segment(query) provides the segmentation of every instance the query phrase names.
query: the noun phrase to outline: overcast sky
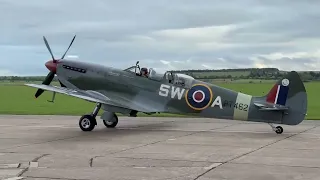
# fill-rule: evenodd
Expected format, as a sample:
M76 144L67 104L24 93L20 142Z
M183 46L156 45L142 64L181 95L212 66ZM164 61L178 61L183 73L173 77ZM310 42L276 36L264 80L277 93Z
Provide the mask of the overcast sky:
M141 66L154 67L160 70L187 69L207 69L263 67L274 67L284 70L320 70L320 0L181 0L89 0L0 0L0 75L46 75L48 71L43 64L51 58L44 44L42 36L46 36L55 57L60 58L76 33L77 37L68 54L72 60L77 56L79 61L91 62L121 68L125 68L135 64L138 59Z

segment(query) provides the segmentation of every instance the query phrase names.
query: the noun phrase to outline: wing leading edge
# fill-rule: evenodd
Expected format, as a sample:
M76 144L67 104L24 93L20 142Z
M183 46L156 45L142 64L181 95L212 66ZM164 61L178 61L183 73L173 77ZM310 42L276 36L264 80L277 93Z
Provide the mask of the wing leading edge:
M87 92L82 90L76 90L63 87L52 86L36 84L24 84L27 86L54 92L71 96L86 100L92 102L100 103L105 104L112 104L113 106L113 103L108 97L99 95L101 96L100 97L89 95L91 94Z
M141 112L150 113L159 112L163 111L162 109L154 108L153 109L151 105L149 108L144 105L143 106L143 102L133 102L123 98L114 96L110 97L105 96L105 95L98 92L89 90L87 91L76 89L78 90L62 87L45 85L41 84L24 84L27 86L45 90L54 92L74 97L89 101L95 103L99 103L111 106L119 107L134 110Z

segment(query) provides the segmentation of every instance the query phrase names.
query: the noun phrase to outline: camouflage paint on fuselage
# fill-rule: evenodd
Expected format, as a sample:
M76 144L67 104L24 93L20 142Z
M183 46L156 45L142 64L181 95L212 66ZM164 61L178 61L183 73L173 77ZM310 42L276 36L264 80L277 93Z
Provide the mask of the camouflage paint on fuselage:
M178 113L187 114L192 113L203 117L227 119L261 122L282 123L283 111L262 111L252 103L259 101L265 101L265 97L255 97L201 81L193 79L190 87L185 87L170 83L164 78L159 81L149 79L145 77L138 76L134 73L125 71L119 69L75 61L67 61L63 60L58 64L57 71L57 75L59 79L67 88L97 91L109 97L116 97L120 99L128 100L134 107L135 103L142 104L147 107L151 107L160 112ZM70 70L70 68L80 68L77 70ZM85 73L80 71L85 69ZM197 103L198 99L202 103ZM291 122L287 122L289 125Z

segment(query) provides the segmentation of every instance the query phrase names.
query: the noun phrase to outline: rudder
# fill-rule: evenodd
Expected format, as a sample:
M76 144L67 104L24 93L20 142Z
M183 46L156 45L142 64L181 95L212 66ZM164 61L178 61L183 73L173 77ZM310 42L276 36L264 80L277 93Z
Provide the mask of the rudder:
M296 125L302 122L306 116L307 108L307 95L305 87L299 75L296 71L292 71L288 73L274 85L265 98L266 102L279 105L280 106L285 106L289 108L283 112L282 124L292 125Z

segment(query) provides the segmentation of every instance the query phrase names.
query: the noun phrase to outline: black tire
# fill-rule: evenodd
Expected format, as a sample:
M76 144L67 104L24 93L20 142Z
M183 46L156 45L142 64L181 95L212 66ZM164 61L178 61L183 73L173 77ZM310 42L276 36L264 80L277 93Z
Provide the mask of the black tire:
M281 126L277 126L276 129L276 133L278 134L282 134L283 132L283 128Z
M108 128L113 128L117 126L118 122L118 118L116 114L114 114L114 117L116 121L114 122L107 121L103 120L104 125Z
M79 123L79 127L80 127L82 131L92 131L94 128L96 124L96 119L91 115L84 115L80 118Z

